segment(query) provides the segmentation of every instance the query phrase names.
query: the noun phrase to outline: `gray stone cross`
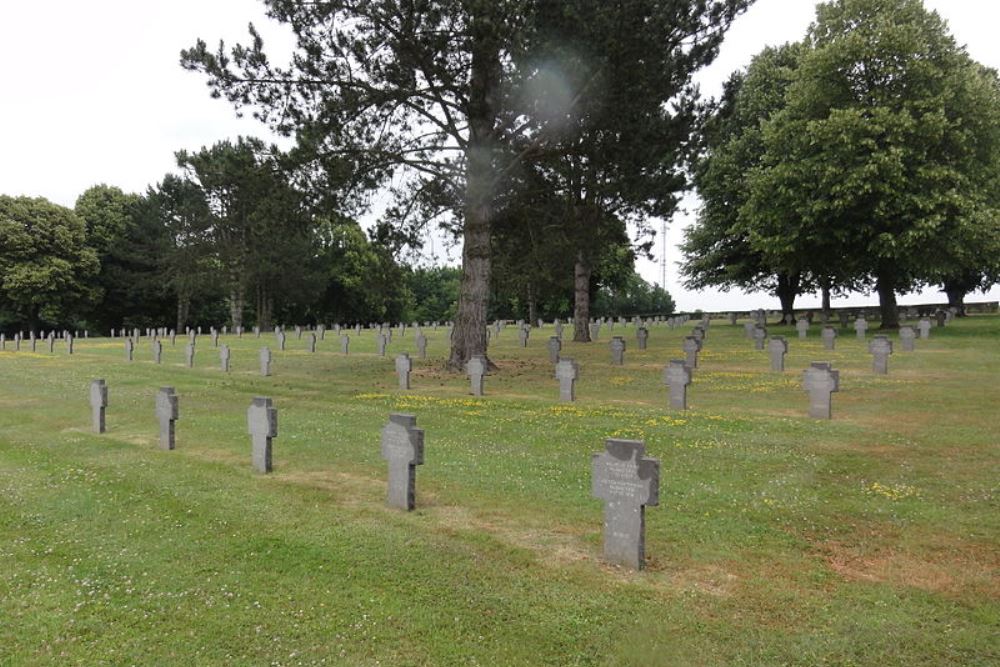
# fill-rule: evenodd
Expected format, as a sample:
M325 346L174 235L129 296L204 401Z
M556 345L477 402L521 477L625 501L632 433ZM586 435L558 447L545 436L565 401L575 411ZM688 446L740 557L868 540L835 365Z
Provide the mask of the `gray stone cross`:
M68 333L65 337L65 342L68 355L72 355L74 350L74 336ZM34 342L32 338L32 343Z
M838 315L841 327L842 328L846 328L848 324L849 319L849 315L847 311L843 310L839 311Z
M807 338L808 333L810 325L809 321L804 317L797 320L796 324L796 328L798 333L798 337L801 339Z
M818 419L831 419L832 413L832 393L839 391L839 371L832 370L831 365L825 362L813 362L809 368L804 371L803 378L803 387L808 392L810 401L809 416Z
M134 343L131 338L125 338L124 341L125 356L126 360L130 362L133 361L134 347Z
M745 337L752 340L753 338L753 333L756 327L755 322L752 321L744 323L744 327Z
M400 390L410 390L410 376L412 369L412 361L407 353L398 354L395 360L395 367L398 377Z
M880 335L875 337L869 343L869 351L873 356L873 369L876 374L888 374L888 357L892 354L893 348L892 343L887 336Z
M415 343L417 351L418 357L421 359L426 359L427 339L425 335L421 332L418 332L415 337Z
M309 332L306 338L306 348L307 352L312 353L316 353L316 346L317 338L315 333Z
M704 327L700 324L693 327L691 335L700 341L704 341L706 336L706 332Z
M784 372L784 362L785 356L788 350L788 344L786 339L782 336L773 336L768 343L768 350L770 358L770 367L771 371L780 372Z
M210 337L213 347L218 347L219 343L219 332L213 329Z
M247 420L248 430L252 440L252 465L257 472L264 474L272 472L272 439L277 436L277 409L273 407L272 398L262 397L254 397L247 413Z
M194 360L196 347L194 343L188 343L185 347L185 361L188 368L194 368Z
M561 339L563 334L564 326L562 322L556 322L555 327L554 325L555 336Z
M487 363L485 357L481 355L473 355L467 363L467 373L470 379L472 396L484 396L483 387L484 383L483 379L488 369Z
M162 360L162 351L163 347L161 341L158 339L154 339L152 342L152 350L154 363L160 364Z
M272 355L270 349L267 347L262 347L259 352L259 358L260 372L261 376L267 377L271 375L271 369Z
M590 324L590 338L592 342L598 340L600 332L600 323L595 322Z
M413 510L415 506L415 467L424 463L424 430L416 428L416 416L406 414L392 413L381 434L381 455L388 463L387 505L408 511Z
M90 403L92 411L92 428L95 433L103 433L106 431L105 420L105 411L108 404L108 388L104 379L94 379L90 385Z
M349 353L350 337L346 334L340 334L340 346L342 354L348 355Z
M50 354L53 353L55 340L54 336L50 331L50 333L46 340L47 346L47 350ZM19 350L20 346L21 339L19 335L15 337L16 349Z
M164 450L173 450L175 446L175 422L179 417L178 398L173 387L161 387L156 396L156 412L159 422L159 447Z
M754 327L753 338L755 346L755 350L765 350L765 342L768 336L767 328L760 325Z
M692 336L686 336L682 344L682 348L686 355L686 365L691 368L697 368L698 362L698 355L702 348L702 342L699 340Z
M854 327L858 339L863 340L865 339L868 326L867 322L863 315L855 319Z
M557 364L560 358L561 346L562 344L560 338L556 336L549 337L547 347L550 363Z
M592 495L604 501L603 541L603 556L608 562L637 570L643 567L645 558L644 547L645 528L644 517L645 505L658 505L659 475L660 461L645 457L645 444L640 441L609 439L605 441L605 451L592 456Z
M612 358L612 364L620 366L624 364L624 353L626 348L626 344L623 337L619 336L614 336L609 344Z
M915 350L915 340L917 335L913 327L909 326L900 327L899 335L902 345L902 350L905 352L911 352Z
M286 334L282 331L278 330L275 334L278 347L280 351L285 351L286 347Z
M578 365L574 360L567 358L563 358L558 361L555 367L555 378L559 380L560 386L560 400L570 402L575 401L575 384L579 376L579 369Z
M387 339L385 334L380 333L376 335L376 350L378 355L384 357L386 353Z
M220 366L222 371L228 373L230 372L231 351L228 345L223 344L220 348L219 352L220 360Z
M521 327L518 332L519 343L522 348L526 348L528 344L529 336L530 332L527 327Z
M925 340L930 338L930 334L932 326L930 319L924 318L918 321L918 326L920 334L920 338Z
M823 344L825 350L835 350L835 343L838 333L836 329L832 326L824 326L821 332L821 337Z
M685 360L671 360L664 369L663 374L663 381L668 386L669 402L670 407L675 409L686 410L687 406L686 398L687 388L691 383L692 375L692 369L686 365Z
M639 350L646 350L647 348L649 333L645 326L641 326L637 328L636 333L637 341Z

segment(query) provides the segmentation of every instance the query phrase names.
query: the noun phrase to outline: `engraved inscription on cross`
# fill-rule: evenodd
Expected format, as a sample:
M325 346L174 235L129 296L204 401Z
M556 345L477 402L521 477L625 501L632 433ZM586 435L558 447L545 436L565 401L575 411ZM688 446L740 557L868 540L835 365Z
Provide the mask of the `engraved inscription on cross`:
M105 412L108 402L108 389L104 379L94 379L90 385L90 403L92 410L92 424L94 433L104 433L106 429L105 424Z
M832 393L839 391L839 371L832 370L830 363L822 362L813 362L810 367L804 371L803 380L803 387L808 392L810 400L809 416L818 419L832 419Z
M687 366L685 360L671 360L664 369L663 374L663 381L668 386L669 402L671 408L683 410L687 409L686 397L687 387L691 384L692 372L691 368Z
M161 449L172 451L175 447L175 422L179 417L178 398L173 387L161 387L156 396L156 412L159 422L159 445Z
M702 342L694 337L692 336L686 336L681 347L686 354L685 364L691 368L697 368L698 354L702 348Z
M560 401L575 401L575 383L579 375L579 368L577 364L574 360L567 358L558 360L555 370L555 377L559 380L560 386Z
M389 421L383 429L381 435L381 455L388 463L388 476L387 505L409 511L415 508L415 467L424 463L424 430L416 428L416 417L412 415L395 413L389 415Z
M658 505L659 475L660 461L645 457L645 444L640 441L609 439L605 443L605 451L592 456L592 496L604 500L603 545L604 558L609 562L633 569L642 569L644 561L644 515L645 505Z
M252 464L255 470L260 473L270 473L272 469L272 439L277 436L277 409L273 407L272 399L265 397L254 397L247 413L247 419L248 431L252 439Z
M412 361L407 353L402 353L395 358L395 367L398 378L400 390L410 390L410 374L412 370Z

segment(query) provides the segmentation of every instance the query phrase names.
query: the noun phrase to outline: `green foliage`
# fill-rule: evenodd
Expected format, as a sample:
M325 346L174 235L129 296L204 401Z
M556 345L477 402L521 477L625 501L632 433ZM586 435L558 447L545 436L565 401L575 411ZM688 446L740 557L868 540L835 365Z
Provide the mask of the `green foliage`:
M459 288L461 277L461 269L454 267L418 267L407 271L406 278L410 298L402 318L406 322L441 322L453 319L457 305Z
M13 319L25 322L31 329L43 324L69 326L74 318L82 314L90 303L98 298L100 292L90 284L100 268L97 253L87 245L86 224L72 210L53 204L42 198L0 196L0 305L9 311Z
M608 287L599 288L593 303L592 311L595 317L611 317L640 315L644 316L657 315L672 315L675 309L675 304L669 293L662 287L650 284L633 271L627 277L623 283L612 288Z

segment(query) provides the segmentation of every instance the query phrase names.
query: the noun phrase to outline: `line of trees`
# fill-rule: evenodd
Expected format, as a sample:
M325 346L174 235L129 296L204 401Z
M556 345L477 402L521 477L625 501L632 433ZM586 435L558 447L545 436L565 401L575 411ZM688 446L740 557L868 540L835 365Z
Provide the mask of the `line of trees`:
M803 42L763 50L745 70L732 75L704 133L701 157L696 161L695 182L704 202L695 225L685 232L683 273L688 287L718 286L771 291L780 299L783 313L791 313L796 295L822 290L824 309L829 309L830 294L856 290L875 291L879 296L882 328L898 327L896 295L919 287L939 284L952 305L961 307L965 294L1000 282L1000 76L972 60L948 32L943 20L917 0L837 0L817 6L817 17Z

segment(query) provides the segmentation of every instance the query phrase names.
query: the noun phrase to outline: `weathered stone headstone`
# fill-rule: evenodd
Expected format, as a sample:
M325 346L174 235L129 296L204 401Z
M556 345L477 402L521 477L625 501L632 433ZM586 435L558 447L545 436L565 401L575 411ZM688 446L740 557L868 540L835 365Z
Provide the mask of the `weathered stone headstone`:
M169 335L171 346L175 346L176 342L176 332L173 328L169 331Z
M194 343L188 343L185 347L185 360L187 368L193 368L194 366L195 351L196 347Z
M564 326L561 322L557 322L554 328L555 336L561 339L563 334Z
M783 321L785 325L790 325L792 324L794 320L794 316L790 313L786 313L783 318Z
M609 439L605 441L605 451L592 456L592 495L604 501L603 542L603 555L608 562L637 570L642 568L645 560L644 547L645 528L644 519L645 506L658 505L659 475L660 461L645 457L645 444L640 441Z
M213 347L218 347L219 343L219 332L213 329L210 337Z
M272 355L270 349L266 347L262 347L259 352L259 358L260 372L261 376L267 377L271 375L271 369Z
M931 321L925 317L918 322L918 327L920 334L920 338L925 340L930 338L930 334L932 326Z
M935 313L935 317L937 321L937 327L944 327L947 322L947 316L944 310L937 310Z
M755 322L751 321L752 322L745 322L744 327L745 337L748 339L753 340L753 334L757 326Z
M636 333L637 341L639 350L647 350L649 332L647 328L643 326L637 327Z
M868 328L868 324L863 315L855 319L854 327L858 339L863 341L866 337L866 333Z
M381 435L381 455L388 463L387 505L408 511L413 510L415 506L415 467L424 463L424 430L416 428L416 417L412 415L395 413L389 415L389 421L383 429Z
M798 333L798 337L801 339L807 338L808 333L810 325L808 319L804 318L799 318L796 323L796 328Z
M53 353L54 349L55 338L53 334L50 333L48 337L46 338L47 350L50 354ZM16 336L16 349L19 350L21 340L20 336Z
M272 469L272 439L277 436L277 409L273 407L272 398L262 397L254 397L247 413L248 430L252 440L252 464L255 470L260 473L270 473Z
M765 350L765 341L767 340L768 334L767 330L764 326L757 325L754 330L753 334L753 338L755 346L755 350Z
M349 353L350 337L346 334L340 334L340 347L342 354L348 355Z
M691 368L697 368L698 362L698 354L702 348L702 342L692 336L686 336L682 344L682 348L686 355L686 365Z
M773 336L768 343L768 350L770 358L770 367L771 371L780 372L784 372L784 362L785 356L788 350L788 344L786 339L782 336Z
M888 374L888 359L893 350L892 343L887 336L880 335L874 337L869 344L869 351L873 356L873 369L876 374Z
M162 349L163 347L161 341L155 338L152 342L152 349L153 361L157 364L161 364L162 360Z
M231 353L228 345L223 344L220 348L219 352L220 356L220 366L222 371L228 373L230 372L230 365Z
M415 343L417 351L418 356L421 360L426 358L427 339L422 332L418 332L415 338Z
M481 355L473 355L467 363L467 373L470 379L472 396L483 396L484 378L488 369L486 358Z
M821 333L821 337L825 350L835 350L835 342L838 334L837 329L828 325L823 327Z
M276 331L276 340L280 351L285 351L286 347L286 336L284 332L279 330L280 331Z
M156 412L159 422L159 445L161 449L170 450L175 449L175 422L179 417L178 398L173 387L161 387L156 396Z
M900 327L899 335L902 345L902 350L905 352L911 352L915 350L915 340L917 335L913 327L909 326Z
M561 348L562 344L560 338L556 336L549 337L547 347L550 363L559 363Z
M376 350L378 355L384 357L386 354L387 338L385 334L380 333L376 335Z
M134 349L134 343L131 338L125 338L124 341L125 356L126 360L130 362L133 361Z
M104 433L106 430L105 417L105 413L108 402L108 389L104 379L94 379L90 385L90 404L92 411L92 428L95 433Z
M526 348L528 344L529 336L529 330L527 327L523 327L518 330L519 343L522 348Z
M312 353L316 353L316 340L317 342L316 333L310 332L306 337L306 348L307 352Z
M412 370L412 361L406 352L396 356L395 363L395 367L398 377L400 390L410 390L410 374Z
M804 371L803 380L804 389L808 392L810 401L809 416L818 419L831 419L832 413L832 393L839 391L839 371L832 370L831 364L823 362L813 362L810 367Z
M706 334L704 328L700 325L693 327L691 335L692 336L702 342L705 340Z
M559 380L560 386L560 401L575 401L575 384L579 376L579 368L577 363L573 359L565 358L558 361L555 367L555 378Z
M595 322L590 324L590 338L592 342L598 340L600 332L600 323Z
M626 344L624 338L620 336L614 336L610 342L609 345L613 365L624 365L624 353L626 348Z
M683 410L687 409L686 397L687 387L691 384L692 374L692 369L686 364L684 360L671 360L664 369L663 374L663 381L668 386L669 404L671 408Z
M68 333L65 337L66 350L69 355L72 355L74 351L74 336ZM34 343L33 338L31 343Z

